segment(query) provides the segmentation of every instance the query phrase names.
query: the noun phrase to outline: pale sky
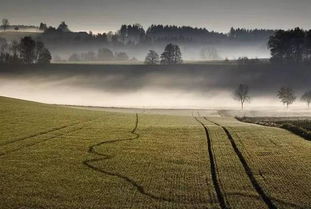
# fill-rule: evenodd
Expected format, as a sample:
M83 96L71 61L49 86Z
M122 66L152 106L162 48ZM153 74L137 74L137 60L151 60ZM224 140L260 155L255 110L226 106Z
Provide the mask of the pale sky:
M145 27L154 24L163 24L186 25L201 27L205 27L210 30L225 32L229 31L231 26L235 27L279 29L279 28L286 29L299 26L307 29L311 29L311 0L0 0L0 18L8 18L11 24L32 24L37 25L41 22L45 22L49 25L57 26L64 19L71 29L75 31L83 30L87 31L91 30L95 32L113 31L118 30L121 24L127 24L140 23Z

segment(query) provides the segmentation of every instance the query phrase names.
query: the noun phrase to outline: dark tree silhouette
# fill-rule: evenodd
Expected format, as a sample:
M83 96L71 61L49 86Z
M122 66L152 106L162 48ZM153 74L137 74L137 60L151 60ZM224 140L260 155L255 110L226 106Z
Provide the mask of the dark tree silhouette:
M44 64L50 63L52 57L48 49L46 49L43 43L39 41L37 41L37 42L30 37L25 37L20 40L20 42L14 41L13 41L9 43L0 43L1 46L0 51L0 63L14 64L19 63L27 64L46 63Z
M277 94L278 98L280 99L282 103L286 105L286 106L288 110L289 105L293 103L296 99L296 97L292 88L287 87L284 87L280 88L280 89Z
M44 48L43 48L40 53L37 61L38 64L49 64L51 61L52 57L48 49Z
M243 111L244 107L245 102L249 102L250 101L249 90L248 86L244 84L240 84L236 90L234 92L234 98L239 101L240 101L241 105L241 108Z
M70 31L67 24L66 25L65 21L64 21L58 26L57 31L62 32L70 32Z
M305 41L305 53L304 57L305 61L310 62L311 60L311 30L310 30L306 32Z
M146 34L144 28L139 24L135 24L133 25L122 25L119 31L120 40L123 44L132 45L136 45L144 41Z
M44 23L40 23L39 30L44 31L46 31L48 28L46 24Z
M307 103L309 109L311 101L311 91L309 91L305 92L301 97L301 100Z
M282 30L277 31L274 35L270 37L268 44L268 48L270 49L271 53L271 61L278 63L300 63L303 61L307 61L310 57L310 45L308 33L299 28L294 28L296 29L286 31Z
M158 54L153 50L149 50L149 51L145 59L145 64L153 65L158 64L159 64L160 60L158 59L160 59Z
M164 52L161 55L161 64L181 64L182 62L182 55L180 49L178 45L170 44L168 44L165 48Z
M23 62L23 63L28 64L33 64L35 62L36 56L36 42L30 37L25 37L21 39L20 46L20 56Z
M5 32L6 30L9 26L9 20L5 18L3 19L2 20L2 27Z

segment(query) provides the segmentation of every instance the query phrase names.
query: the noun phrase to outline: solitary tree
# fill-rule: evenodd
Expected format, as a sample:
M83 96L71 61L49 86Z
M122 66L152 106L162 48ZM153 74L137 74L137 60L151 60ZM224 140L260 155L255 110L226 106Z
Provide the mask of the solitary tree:
M286 106L288 110L288 106L293 103L296 99L296 95L295 97L294 92L292 88L284 87L282 87L278 92L277 97L278 95L278 97L281 101L282 103L286 105Z
M308 91L306 92L302 95L301 100L307 103L309 109L311 101L311 91Z
M241 105L241 106L242 111L244 108L244 104L245 102L249 102L250 101L249 90L248 86L244 84L240 84L236 90L234 92L234 96L236 100L240 101Z
M182 56L181 51L178 45L170 44L168 44L165 48L164 52L161 55L161 64L181 64L182 62Z
M2 25L4 32L9 26L9 20L5 18L3 19L2 20Z
M159 63L159 55L153 50L149 50L149 52L146 57L145 60L145 64L154 65Z

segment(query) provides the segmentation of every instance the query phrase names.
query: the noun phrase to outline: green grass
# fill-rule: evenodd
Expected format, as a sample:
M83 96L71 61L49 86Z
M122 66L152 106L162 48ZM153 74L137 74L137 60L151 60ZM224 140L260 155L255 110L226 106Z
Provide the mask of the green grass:
M68 208L82 209L125 208L221 208L221 197L225 206L235 208L265 208L269 207L250 179L254 178L264 193L277 208L309 208L311 203L311 185L310 181L311 167L311 143L285 130L237 122L234 118L210 118L181 116L167 115L104 112L62 107L0 97L0 209L23 208L32 209L47 208L51 209ZM224 128L228 130L236 146L235 150ZM237 155L237 148L246 162L241 163L241 156ZM251 170L251 174L247 174L245 166Z
M311 140L311 122L310 117L240 117L242 118L237 118L238 120L250 123L254 123L256 124L274 127L279 127L287 130L302 137L307 140Z

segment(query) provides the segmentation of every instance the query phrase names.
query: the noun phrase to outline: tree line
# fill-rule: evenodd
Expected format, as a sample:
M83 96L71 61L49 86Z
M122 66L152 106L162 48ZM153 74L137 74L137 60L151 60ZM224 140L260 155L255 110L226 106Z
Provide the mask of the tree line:
M284 30L280 30L276 32L270 38L268 42L268 47L271 52L271 61L275 63L286 63L284 64L293 63L311 63L311 30L307 31L303 30L299 28L294 29L285 31Z
M282 87L278 90L277 95L278 99L282 102L281 103L285 105L288 110L289 105L293 104L296 101L297 97L293 89L289 87ZM235 90L233 94L235 99L239 101L241 105L241 109L243 110L246 102L250 102L250 98L251 98L249 94L249 86L245 84L240 84ZM311 90L307 91L300 97L301 101L305 102L309 109L311 102Z
M21 41L16 41L8 42L4 39L0 39L0 63L5 64L49 64L52 58L51 54L48 49L44 46L43 42L34 40L30 37L25 37L20 40Z
M259 29L249 30L241 28L236 29L232 28L228 33L224 33L212 31L205 28L201 28L186 26L164 25L152 25L145 29L139 24L123 25L115 32L111 32L94 34L91 32L72 32L67 24L63 20L58 27L49 26L42 22L38 27L39 30L44 31L39 37L45 43L54 44L61 43L67 45L81 43L96 43L109 44L115 46L148 46L154 44L160 44L172 42L187 44L204 44L240 42L250 42L267 41L274 32L273 30L267 30ZM2 26L4 30L8 27L9 23L8 19L3 19Z

